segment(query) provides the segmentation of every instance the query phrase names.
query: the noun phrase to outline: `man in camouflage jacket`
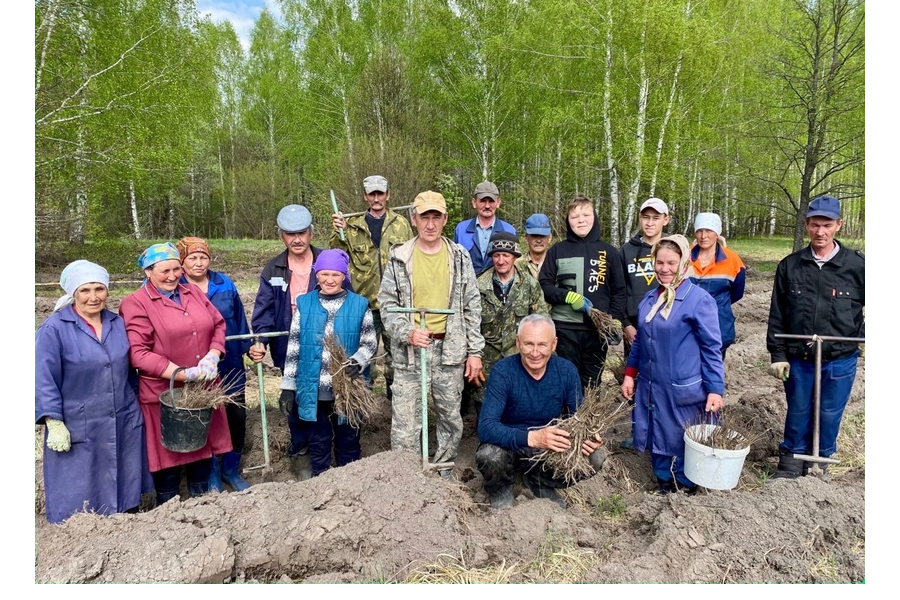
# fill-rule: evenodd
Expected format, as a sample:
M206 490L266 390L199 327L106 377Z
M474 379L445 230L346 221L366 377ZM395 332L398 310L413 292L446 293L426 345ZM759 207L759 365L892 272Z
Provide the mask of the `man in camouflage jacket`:
M369 208L365 214L344 219L343 213L332 214L334 228L330 240L331 247L343 249L350 257L349 273L354 290L369 300L369 307L372 313L377 337L384 346L384 374L388 398L391 399L391 386L393 379L393 372L389 338L386 334L380 311L378 296L390 249L411 239L414 235L409 221L402 215L388 208L390 194L387 180L381 175L372 175L363 180L364 198ZM343 240L339 233L343 230Z
M426 386L430 388L437 417L437 447L433 462L440 463L453 461L457 454L463 427L460 406L463 379L474 380L481 371L484 340L480 332L481 306L470 256L465 248L440 235L447 220L446 202L441 194L429 190L415 197L412 218L418 233L413 239L391 250L378 298L385 327L391 339L395 373L393 389L391 439L392 449L418 450L422 432L420 351L426 351ZM392 308L413 308L451 309L453 314L427 314L424 328L419 327L419 314L391 312ZM449 469L441 474L449 478Z
M542 290L536 279L529 274L527 267L519 268L514 264L515 259L522 256L516 235L505 232L499 232L492 235L487 252L494 264L477 278L477 286L482 305L481 332L485 340L483 363L484 382L479 381L472 391L477 416L480 411L486 383L491 367L500 359L517 353L516 338L519 322L529 314L549 315L549 308L544 299Z

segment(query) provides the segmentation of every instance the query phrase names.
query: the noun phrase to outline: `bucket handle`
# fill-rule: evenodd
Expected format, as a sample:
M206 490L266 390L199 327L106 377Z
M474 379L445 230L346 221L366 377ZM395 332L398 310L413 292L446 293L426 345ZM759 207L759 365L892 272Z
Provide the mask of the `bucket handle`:
M171 401L173 408L178 409L177 405L174 392L174 384L176 375L181 371L186 370L186 367L179 367L174 370L171 376L169 386L169 397Z

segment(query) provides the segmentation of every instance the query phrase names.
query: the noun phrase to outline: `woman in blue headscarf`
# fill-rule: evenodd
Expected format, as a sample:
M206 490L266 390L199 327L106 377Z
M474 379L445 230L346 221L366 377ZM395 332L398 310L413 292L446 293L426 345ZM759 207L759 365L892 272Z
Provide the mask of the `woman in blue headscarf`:
M79 512L94 512L100 514L135 511L139 506L142 493L153 491L153 484L148 470L144 436L144 422L136 396L136 379L129 363L129 346L123 319L106 308L110 276L102 266L80 259L67 266L61 274L60 283L66 294L59 299L52 315L41 325L36 334L35 387L36 422L46 427L43 457L43 469L47 520L56 524Z
M171 377L175 380L174 386L179 389L188 381L213 381L217 379L219 361L225 353L225 320L208 298L197 287L180 283L182 268L178 249L169 242L148 247L137 261L147 278L143 286L122 300L119 311L124 320L131 349L131 359L139 374L139 398L146 425L146 437L149 467L154 479L158 505L179 495L182 470L186 473L189 496L207 494L212 456L232 451L232 446L224 406L218 406L213 412L206 444L198 450L190 452L173 452L163 446L161 440L161 412L159 396L169 389Z

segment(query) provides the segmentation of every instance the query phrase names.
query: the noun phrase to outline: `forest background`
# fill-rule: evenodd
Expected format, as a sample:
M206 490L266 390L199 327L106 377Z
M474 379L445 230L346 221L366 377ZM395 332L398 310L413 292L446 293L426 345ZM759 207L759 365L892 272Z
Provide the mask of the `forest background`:
M454 0L282 0L259 16L244 49L231 24L200 17L192 0L37 0L35 4L35 236L38 256L86 242L105 255L122 239L178 238L188 233L213 238L273 238L276 210L290 202L307 205L323 227L330 221L329 189L334 190L344 211L361 210L361 178L377 172L390 179L394 205L409 203L418 191L438 188L449 200L452 224L472 215L468 200L479 180L497 182L504 201L500 216L518 226L533 212L548 213L562 232L565 205L575 192L594 198L605 236L617 245L636 231L638 205L649 196L663 197L673 210L670 231L689 232L695 213L712 210L723 217L725 236L780 235L802 244L802 218L810 199L827 192L844 200L845 236L865 237L865 3L857 0Z

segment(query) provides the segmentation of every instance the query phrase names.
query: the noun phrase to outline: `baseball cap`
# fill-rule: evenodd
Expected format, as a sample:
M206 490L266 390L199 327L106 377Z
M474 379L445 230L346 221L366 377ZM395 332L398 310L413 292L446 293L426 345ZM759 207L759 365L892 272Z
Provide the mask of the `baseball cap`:
M277 225L283 232L292 233L297 233L306 231L312 224L312 216L309 210L304 206L295 204L291 204L281 209L278 214L277 219Z
M447 214L446 202L444 197L439 193L430 190L418 194L415 198L413 204L413 209L418 215L432 210L440 212L442 214Z
M367 176L363 181L363 186L366 193L369 194L375 191L379 191L387 193L388 189L388 182L383 176L377 175Z
M837 198L829 196L819 196L810 202L807 214L807 218L816 216L820 216L835 220L839 220L841 211L840 202Z
M484 197L489 197L496 200L500 197L498 188L495 184L489 181L483 181L476 186L474 194L475 199L479 200Z
M658 198L650 198L642 204L638 213L642 213L645 209L649 208L653 209L661 214L668 215L669 211L667 206L665 202Z
M551 235L551 226L549 218L545 214L537 213L530 216L525 223L525 234L546 236Z
M517 257L522 255L519 247L517 235L508 232L498 232L491 235L486 255L489 256L496 252L507 252Z

